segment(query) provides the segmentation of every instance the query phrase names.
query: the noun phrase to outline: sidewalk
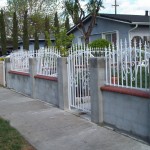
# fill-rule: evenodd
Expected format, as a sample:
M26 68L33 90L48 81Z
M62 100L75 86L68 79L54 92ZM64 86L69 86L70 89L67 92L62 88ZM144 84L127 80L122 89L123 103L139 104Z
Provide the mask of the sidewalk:
M119 134L115 132L102 127L100 127L86 120L59 109L49 104L23 96L23 95L19 94L7 89L0 87L0 116L6 119L10 120L11 125L17 129L37 150L150 150L150 146L141 143L130 138Z

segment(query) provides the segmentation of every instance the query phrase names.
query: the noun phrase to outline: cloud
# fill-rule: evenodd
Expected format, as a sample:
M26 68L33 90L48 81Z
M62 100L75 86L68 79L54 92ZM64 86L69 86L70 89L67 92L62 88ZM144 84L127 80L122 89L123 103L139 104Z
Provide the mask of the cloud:
M117 4L120 6L117 8L117 13L120 14L132 14L143 15L145 14L145 10L150 10L150 3L147 2L147 0L141 0L143 1L139 0L117 0ZM113 1L111 0L105 0L104 3L105 9L101 10L101 13L113 13L115 12L115 8L112 5L114 4L114 0Z

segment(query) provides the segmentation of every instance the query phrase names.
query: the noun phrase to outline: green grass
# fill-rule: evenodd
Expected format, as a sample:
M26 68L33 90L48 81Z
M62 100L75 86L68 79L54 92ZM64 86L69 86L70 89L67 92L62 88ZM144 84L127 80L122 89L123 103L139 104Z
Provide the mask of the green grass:
M9 122L1 118L0 119L0 150L34 150L32 146L29 145L26 141L20 134L16 129L10 126Z

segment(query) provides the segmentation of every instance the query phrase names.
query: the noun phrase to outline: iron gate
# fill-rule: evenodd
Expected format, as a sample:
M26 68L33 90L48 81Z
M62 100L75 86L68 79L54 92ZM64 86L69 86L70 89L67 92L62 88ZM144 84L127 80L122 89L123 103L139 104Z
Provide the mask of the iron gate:
M83 50L78 50L77 48L74 50L72 49L69 54L68 59L68 86L69 92L68 90L69 96L69 101L70 109L73 108L86 112L90 112L91 110L90 94L89 79L89 57L93 57L89 49L84 48Z

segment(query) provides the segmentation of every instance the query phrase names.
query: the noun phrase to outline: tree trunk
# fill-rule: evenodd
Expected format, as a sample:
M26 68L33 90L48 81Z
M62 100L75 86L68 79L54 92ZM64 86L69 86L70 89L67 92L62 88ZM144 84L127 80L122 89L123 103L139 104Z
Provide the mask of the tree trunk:
M18 21L16 17L16 12L14 12L13 19L13 34L12 32L13 40L13 50L17 50L18 48Z
M0 31L1 39L1 43L2 55L6 55L7 54L7 50L6 45L7 45L6 42L6 37L5 24L3 10L1 10L0 19Z
M85 37L85 45L88 45L89 43L89 36Z
M26 10L24 16L23 29L23 49L28 50L29 50L29 43L28 30L28 23L27 16L27 12Z
M35 31L35 35L34 39L35 37L34 46L34 50L39 50L39 39L38 34L36 29Z

